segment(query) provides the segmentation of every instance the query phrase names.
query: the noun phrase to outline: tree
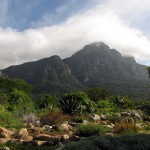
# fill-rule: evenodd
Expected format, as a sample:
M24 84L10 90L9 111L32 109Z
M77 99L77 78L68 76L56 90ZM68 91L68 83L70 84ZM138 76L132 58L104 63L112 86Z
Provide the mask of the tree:
M31 95L29 95L23 91L17 90L19 89L14 88L10 94L9 101L8 99L9 105L9 110L14 111L12 112L19 114L17 115L21 114L25 114L31 112L34 108L34 104L32 98L29 96Z
M57 107L58 103L58 101L56 95L42 94L40 94L38 99L38 103L37 104L39 109L49 109L49 111L53 111L51 110L55 107Z
M90 89L89 89L85 91L89 98L93 101L97 103L99 99L106 99L106 98L111 96L111 93L106 90L102 88L92 88Z
M122 97L124 96L117 95L113 97L112 96L112 100L115 106L118 108L126 109L127 108L132 108L134 105L133 101L132 101L126 96Z

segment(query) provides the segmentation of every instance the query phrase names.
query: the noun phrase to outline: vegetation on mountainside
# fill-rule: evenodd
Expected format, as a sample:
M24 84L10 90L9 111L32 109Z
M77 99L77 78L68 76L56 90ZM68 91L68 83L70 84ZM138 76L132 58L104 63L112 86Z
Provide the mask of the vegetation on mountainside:
M71 130L75 136L86 137L96 135L103 135L107 133L112 133L112 129L109 125L105 126L106 122L114 124L113 130L113 134L118 135L136 134L140 131L134 122L129 121L133 119L127 117L123 118L120 114L125 111L133 109L141 109L148 117L150 114L150 102L136 102L130 99L126 96L114 95L104 89L100 88L94 88L83 91L74 92L62 95L58 97L53 94L44 93L40 94L35 97L32 94L32 89L31 85L22 80L5 78L0 78L0 126L8 128L12 128L19 129L25 127L25 124L35 124L40 117L40 123L43 125L47 125L54 126L58 129L54 133L53 130L49 133L52 135L65 134L66 132L65 130L60 130L57 126L66 122L73 122L76 126ZM114 146L119 148L123 146L125 141L127 145L125 148L130 148L128 140L123 137L109 139L112 137L95 137L87 142L86 139L84 144L87 144L86 148L96 147L97 143L100 150L102 145L102 147L109 148L112 140L114 141ZM96 114L104 118L104 121L100 122L89 123L88 118L91 114ZM32 147L29 145L23 145L9 144L5 144L14 150L20 149L24 150ZM143 136L139 137L139 142L132 140L134 136L129 138L134 144L135 147L142 146L146 149L147 145L141 142L145 137ZM63 148L65 149L82 149L82 143L83 141L75 144L70 144ZM148 123L143 125L144 132L149 132L150 128ZM48 147L45 146L41 147L35 147L31 149L35 149L48 149ZM103 143L98 143L97 139L101 141ZM49 147L52 149L57 147L57 144L56 147ZM149 117L144 119L148 121ZM103 117L107 116L107 120ZM67 134L70 132L67 130ZM137 136L134 137L138 138Z

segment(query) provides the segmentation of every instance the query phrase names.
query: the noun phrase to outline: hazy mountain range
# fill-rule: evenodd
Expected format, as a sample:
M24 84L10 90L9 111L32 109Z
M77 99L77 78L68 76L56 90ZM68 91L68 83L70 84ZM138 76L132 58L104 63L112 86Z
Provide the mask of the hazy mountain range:
M150 91L150 80L147 73L146 66L136 63L135 59L132 57L122 56L118 51L114 49L110 49L106 44L100 42L96 42L85 46L85 47L74 54L68 58L62 59L58 56L54 56L47 58L42 59L38 61L33 62L29 62L19 65L11 66L1 71L13 78L20 78L25 80L33 85L33 91L35 94L43 92L56 93L66 93L71 91L75 91L79 89L84 89L94 87L103 87L109 90L114 93L119 94L128 95L135 99L143 99L141 98L150 99L147 95Z

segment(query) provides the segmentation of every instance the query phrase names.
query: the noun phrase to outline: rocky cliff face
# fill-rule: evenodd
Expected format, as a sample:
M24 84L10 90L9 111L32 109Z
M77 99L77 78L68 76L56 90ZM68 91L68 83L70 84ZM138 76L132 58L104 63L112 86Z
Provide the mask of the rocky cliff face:
M86 85L97 85L101 83L101 82L110 81L124 81L129 80L127 81L134 80L148 80L148 74L145 66L136 63L136 62L133 57L125 57L121 55L118 51L114 49L110 49L106 44L102 43L93 43L91 44L86 46L81 50L76 53L69 58L64 59L64 62L71 68L72 72L73 75L81 82Z

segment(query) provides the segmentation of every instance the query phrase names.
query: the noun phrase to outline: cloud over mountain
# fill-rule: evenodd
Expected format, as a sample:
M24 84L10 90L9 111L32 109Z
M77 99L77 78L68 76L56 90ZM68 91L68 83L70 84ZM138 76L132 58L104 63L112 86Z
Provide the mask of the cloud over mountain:
M112 48L114 48L118 50L122 53L126 55L131 55L135 57L138 62L147 62L150 58L150 42L148 38L140 30L135 28L131 24L132 21L142 14L147 12L147 5L139 5L145 3L140 0L137 1L141 2L135 6L137 7L130 8L130 5L127 5L127 3L124 3L124 10L118 9L121 4L118 0L109 0L104 3L99 4L95 7L80 13L76 14L69 18L65 21L61 23L56 25L43 27L34 29L28 29L24 31L19 32L15 30L10 28L4 29L0 28L0 67L1 69L10 65L23 63L23 62L35 60L45 57L48 57L55 54L59 55L64 58L69 56L87 44L96 41L101 41L107 44ZM137 9L136 8L140 9L140 14L136 14L132 16L127 21L127 17L131 14L127 12ZM146 9L146 11L143 10Z

